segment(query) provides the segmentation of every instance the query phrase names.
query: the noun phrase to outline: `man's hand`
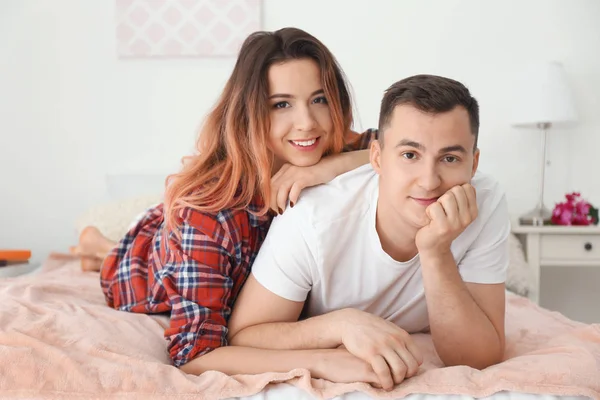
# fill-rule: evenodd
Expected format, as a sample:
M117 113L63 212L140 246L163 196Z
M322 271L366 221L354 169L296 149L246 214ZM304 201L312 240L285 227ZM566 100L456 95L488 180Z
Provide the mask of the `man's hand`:
M369 364L376 375L381 386L388 391L396 384L400 384L405 378L415 376L423 360L420 352L408 333L391 322L387 321L380 317L354 309L345 309L337 312L337 322L340 328L342 343L349 352Z
M297 302L285 299L271 292L260 284L251 273L236 302L229 324L229 343L234 346L279 350L308 350L321 349L326 353L333 350L346 351L358 360L350 359L341 371L330 371L320 363L321 377L338 382L341 376L350 376L342 379L354 379L377 384L387 390L400 383L406 378L414 376L422 363L422 356L408 333L394 324L374 315L355 309L344 309L297 321L305 302ZM359 377L368 372L361 363L366 363L375 378L364 379ZM334 357L335 364L344 362ZM342 344L345 348L335 349ZM358 369L352 372L349 367Z
M329 182L337 176L338 172L335 167L335 160L328 158L323 159L313 166L301 167L285 163L271 179L271 191L270 208L274 211L279 214L283 213L289 200L291 205L297 202L301 191L306 188Z
M465 185L455 186L443 195L434 203L428 206L426 210L426 214L430 220L429 224L420 229L417 233L415 241L417 247L420 254L442 254L450 251L450 244L477 218L478 212L475 188L470 184L463 184Z

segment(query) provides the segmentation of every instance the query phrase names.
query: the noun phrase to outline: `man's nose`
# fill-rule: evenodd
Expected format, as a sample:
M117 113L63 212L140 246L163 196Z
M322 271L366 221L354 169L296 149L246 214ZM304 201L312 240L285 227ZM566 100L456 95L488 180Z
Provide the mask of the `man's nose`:
M418 185L423 189L428 192L433 192L438 188L441 183L441 179L439 173L435 167L430 166L426 166L420 173L418 180Z

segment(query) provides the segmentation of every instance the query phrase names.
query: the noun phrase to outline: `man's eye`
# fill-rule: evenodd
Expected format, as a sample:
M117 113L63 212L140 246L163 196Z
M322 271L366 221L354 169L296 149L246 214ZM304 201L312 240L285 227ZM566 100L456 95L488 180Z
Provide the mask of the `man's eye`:
M411 152L405 152L407 153L403 153L402 156L407 159L411 160L416 158L416 154Z
M444 159L444 161L449 163L453 163L458 161L458 158L454 156L445 156Z

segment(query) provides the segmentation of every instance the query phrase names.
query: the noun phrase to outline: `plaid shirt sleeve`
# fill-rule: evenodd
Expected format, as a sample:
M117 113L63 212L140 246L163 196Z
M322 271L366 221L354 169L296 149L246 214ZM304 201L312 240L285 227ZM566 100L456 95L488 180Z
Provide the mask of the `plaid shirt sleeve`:
M235 233L237 226L228 213L229 219L204 214L191 209L184 209L181 214L181 238L163 228L164 215L162 204L150 210L135 224L105 260L101 272L101 281L108 305L122 311L146 313L159 313L170 312L170 323L164 334L168 342L168 350L175 366L180 367L195 358L226 344L226 323L231 311L230 307L233 287L231 254L236 243L241 243L241 237L231 238L229 227ZM235 281L236 287L241 286L241 282ZM239 272L238 280L244 279Z
M351 134L351 138L347 142L343 150L345 152L361 150L368 150L372 142L378 138L378 129L368 129L361 134Z
M193 215L189 218L185 218L181 227L181 239L177 238L172 232L168 235L166 255L167 260L163 283L172 307L169 328L164 332L168 342L168 350L175 365L179 367L195 358L227 344L226 338L227 332L226 324L231 311L230 304L233 282L231 276L231 257L225 247L229 241L221 225L215 218L189 210L187 211Z

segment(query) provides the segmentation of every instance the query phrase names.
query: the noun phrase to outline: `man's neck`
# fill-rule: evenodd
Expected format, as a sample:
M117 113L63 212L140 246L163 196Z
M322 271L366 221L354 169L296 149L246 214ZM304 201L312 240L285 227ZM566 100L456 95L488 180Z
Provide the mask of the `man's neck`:
M383 249L390 257L399 262L405 262L411 260L418 252L415 242L417 228L409 225L402 219L392 207L378 199L377 203L376 218L376 230L380 240Z

